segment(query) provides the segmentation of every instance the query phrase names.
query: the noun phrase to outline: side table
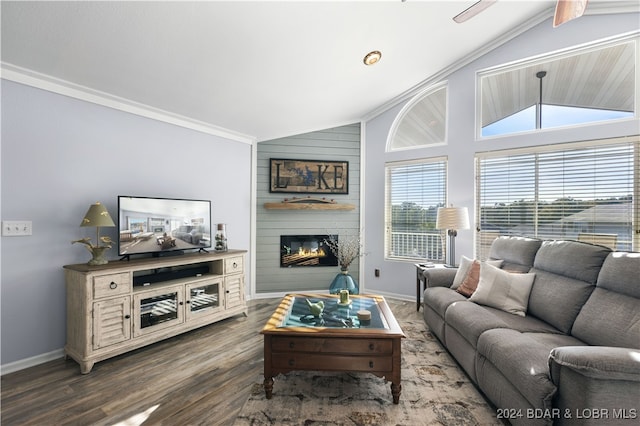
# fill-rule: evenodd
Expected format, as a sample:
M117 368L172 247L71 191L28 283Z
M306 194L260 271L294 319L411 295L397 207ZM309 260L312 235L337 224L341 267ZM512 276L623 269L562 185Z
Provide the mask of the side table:
M422 293L426 288L427 284L426 279L423 272L429 269L440 268L446 268L445 264L421 263L415 264L416 270L416 310L419 311L420 310Z

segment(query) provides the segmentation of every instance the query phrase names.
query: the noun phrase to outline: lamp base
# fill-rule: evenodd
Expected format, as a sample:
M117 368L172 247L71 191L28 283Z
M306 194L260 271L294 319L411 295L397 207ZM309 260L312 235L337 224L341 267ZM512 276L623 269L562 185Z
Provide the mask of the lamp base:
M108 263L108 260L104 258L106 251L109 247L99 246L101 247L91 247L90 251L91 251L93 257L87 264L92 266L97 265L103 265Z

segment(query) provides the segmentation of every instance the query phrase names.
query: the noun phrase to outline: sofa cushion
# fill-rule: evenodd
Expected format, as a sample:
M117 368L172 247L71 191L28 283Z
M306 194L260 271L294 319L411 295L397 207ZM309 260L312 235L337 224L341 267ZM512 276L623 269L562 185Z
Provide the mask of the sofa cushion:
M606 257L612 251L605 247L571 241L545 241L540 248L536 256L532 270L536 275L529 299L528 313L548 322L563 332L569 334L576 318L582 307L589 297L594 288L598 273Z
M531 272L537 274L530 294L527 314L535 316L549 323L566 334L570 334L575 318L595 287L590 284L574 279L565 277L533 268Z
M484 305L489 306L517 315L524 316L527 310L529 295L535 278L535 274L529 273L524 274L507 272L485 263L480 266L480 278L476 289L470 297L471 301Z
M606 289L629 296L640 299L640 285L637 284L640 277L640 253L613 252L608 255L603 264L597 279L597 287Z
M537 269L550 272L567 277L574 278L591 284L595 284L604 261L611 251L608 247L583 243L572 241L544 241L536 254L533 266Z
M551 407L556 388L550 379L548 361L550 350L559 345L581 345L579 341L572 337L558 334L534 333L521 333L515 330L503 329L495 329L484 332L479 338L477 347L479 358L483 358L497 368L502 374L527 400L533 408L547 409ZM482 362L478 362L476 366L478 380L481 388L491 387L491 377L484 374L479 370L483 368Z
M515 272L528 272L533 265L536 254L542 243L542 240L522 237L512 237L502 236L493 241L489 255L489 259L499 259L503 260L502 269Z
M467 275L470 268L474 261L474 259L469 258L465 256L461 256L459 265L456 272L451 288L455 290L460 286ZM487 262L497 267L501 267L504 260L498 259L496 260L488 260Z
M571 334L591 345L621 347L640 349L640 300L601 288L596 288L576 319Z
M468 269L467 273L464 279L456 291L464 296L468 297L472 295L475 291L477 287L480 277L480 262L474 260L471 265Z
M573 335L593 345L635 348L640 348L640 286L638 282L640 275L640 253L630 253L614 252L607 257L599 274L596 288L587 301L577 317L572 331ZM601 320L606 317L606 321Z
M447 287L431 287L424 290L424 304L440 315L444 319L446 310L452 303L457 302L466 301L467 299L463 296Z
M553 334L561 334L558 330L546 323L536 318L528 316L524 317L508 313L504 311L490 307L483 306L470 302L457 302L449 305L444 317L448 327L455 329L471 346L475 348L479 336L485 331L497 328L508 328L523 332L535 332Z

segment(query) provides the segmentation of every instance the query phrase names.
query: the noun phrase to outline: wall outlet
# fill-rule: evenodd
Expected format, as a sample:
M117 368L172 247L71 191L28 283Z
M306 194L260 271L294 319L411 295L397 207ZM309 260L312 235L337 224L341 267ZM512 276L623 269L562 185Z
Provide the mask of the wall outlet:
M375 269L374 273L375 277L380 277L380 269Z
M21 220L19 221L2 221L2 236L28 236L32 235L32 221Z

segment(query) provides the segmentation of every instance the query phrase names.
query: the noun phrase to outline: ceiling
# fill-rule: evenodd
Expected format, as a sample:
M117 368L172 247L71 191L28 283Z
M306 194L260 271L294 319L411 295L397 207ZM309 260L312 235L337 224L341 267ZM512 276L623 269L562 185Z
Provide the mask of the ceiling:
M2 59L3 77L10 71L54 80L57 84L180 117L209 129L226 129L244 137L261 141L357 122L402 99L427 82L437 80L453 67L479 55L495 45L495 40L505 40L553 15L555 0L543 1L501 0L464 24L457 24L451 19L475 1L321 1L95 2L20 2L2 1ZM382 51L382 61L370 67L363 65L363 56L372 49ZM587 9L602 7L603 1L591 0Z

